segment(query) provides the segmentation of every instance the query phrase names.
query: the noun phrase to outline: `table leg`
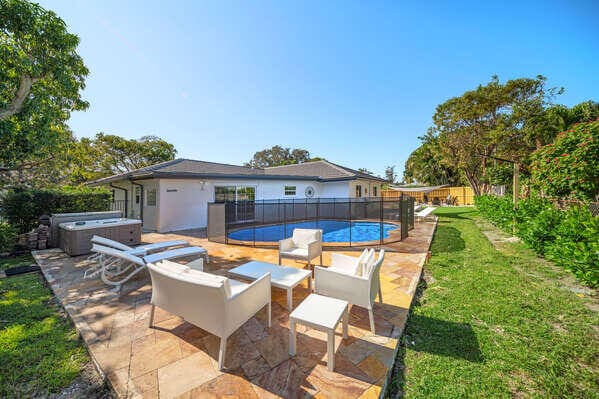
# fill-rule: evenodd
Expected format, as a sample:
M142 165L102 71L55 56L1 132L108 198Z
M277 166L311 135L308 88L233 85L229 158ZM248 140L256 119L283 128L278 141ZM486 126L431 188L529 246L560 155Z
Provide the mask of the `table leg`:
M289 348L289 354L294 357L296 350L296 325L295 320L291 319L290 320L290 327Z
M312 291L312 285L313 287L312 281L312 277L310 276L308 276L308 281L307 283L309 291Z
M328 368L330 371L334 371L334 362L335 342L334 344L335 331L330 329L327 333L328 337L327 348L327 364Z
M288 288L287 291L287 302L288 310L291 311L292 309L292 300L293 302L292 293L292 288Z
M343 338L346 339L348 338L348 326L349 314L349 310L346 306L346 310L343 319Z

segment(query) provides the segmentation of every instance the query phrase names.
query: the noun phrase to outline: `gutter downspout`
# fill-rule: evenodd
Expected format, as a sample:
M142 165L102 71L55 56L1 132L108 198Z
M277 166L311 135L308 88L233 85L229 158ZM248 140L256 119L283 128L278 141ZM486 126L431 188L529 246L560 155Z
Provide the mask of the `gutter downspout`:
M142 228L143 226L143 218L144 198L144 186L141 184L134 182L133 179L129 179L132 185L135 185L140 187L140 218L142 222Z
M113 185L112 181L109 185L112 188L123 190L125 195L125 212L124 217L127 218L128 216L128 190L124 188Z

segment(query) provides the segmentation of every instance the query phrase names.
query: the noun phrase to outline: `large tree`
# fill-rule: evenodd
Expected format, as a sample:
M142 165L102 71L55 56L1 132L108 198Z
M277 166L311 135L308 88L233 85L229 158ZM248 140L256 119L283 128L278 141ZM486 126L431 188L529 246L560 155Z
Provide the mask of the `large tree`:
M72 183L79 183L89 180L130 171L174 159L177 152L174 146L162 139L155 136L145 136L139 139L128 139L118 136L99 133L93 138L82 138L76 145L72 146L69 153L71 164L71 170L70 179Z
M253 157L249 162L245 163L245 166L256 168L261 168L293 164L302 163L322 159L320 158L311 158L308 150L297 148L293 149L276 145L272 147L255 153Z
M425 136L421 137L422 145L413 151L405 163L403 178L404 183L420 183L432 186L449 184L455 186L463 183L459 170L455 167L444 162L442 160L438 146L438 140L429 133Z
M37 4L22 0L0 0L0 148L0 178L19 181L31 170L63 155L67 147L74 139L66 124L72 111L85 110L89 104L81 98L81 91L84 87L88 70L76 51L79 41L77 36L68 32L65 22L52 11L46 10Z
M495 75L488 84L479 86L475 90L469 91L458 97L453 98L438 106L433 117L434 125L431 130L431 135L437 140L441 162L446 166L458 169L466 178L476 195L490 192L490 185L486 177L488 164L495 156L518 162L526 159L544 133L541 128L545 107L554 95L561 93L559 89L545 89L545 79L542 75L534 79L527 78L513 79L502 84Z

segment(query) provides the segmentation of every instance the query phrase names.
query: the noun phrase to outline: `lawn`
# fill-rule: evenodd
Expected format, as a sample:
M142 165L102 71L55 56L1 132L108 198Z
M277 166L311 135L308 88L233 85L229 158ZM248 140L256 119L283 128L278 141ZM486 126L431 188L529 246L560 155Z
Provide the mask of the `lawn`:
M0 397L46 397L48 393L57 392L71 383L80 373L89 358L73 326L54 301L51 291L43 283L43 278L38 272L24 275L0 279ZM0 259L0 270L16 266L29 265L34 261L29 254L21 257Z
M577 286L568 272L553 267L519 242L500 242L494 247L479 227L498 235L498 231L480 219L475 208L440 208L436 212L440 219L432 245L432 257L425 267L425 277L409 318L390 389L391 397L402 391L407 398L422 397L452 398L479 397L552 397L597 398L599 394L599 324L597 300L589 297L589 290Z

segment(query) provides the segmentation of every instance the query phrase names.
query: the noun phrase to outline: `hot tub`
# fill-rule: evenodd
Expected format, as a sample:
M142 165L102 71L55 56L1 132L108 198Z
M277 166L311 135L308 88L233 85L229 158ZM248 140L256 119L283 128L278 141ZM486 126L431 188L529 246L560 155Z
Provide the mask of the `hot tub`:
M93 220L69 222L59 224L59 229L60 233L59 238L60 247L66 253L71 256L75 256L90 253L92 248L91 239L95 234L128 245L135 245L140 243L141 239L141 232L142 224L141 220L122 218L113 218L111 219Z

